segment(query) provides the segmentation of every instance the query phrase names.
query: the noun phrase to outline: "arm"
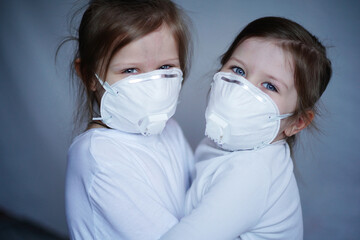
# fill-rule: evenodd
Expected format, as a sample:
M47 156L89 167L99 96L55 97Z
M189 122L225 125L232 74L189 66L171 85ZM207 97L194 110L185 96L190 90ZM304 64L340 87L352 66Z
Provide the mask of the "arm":
M259 164L251 163L244 168L243 166L229 166L217 176L212 176L211 185L203 196L200 203L189 215L184 218L161 238L162 240L173 239L233 239L237 237L248 230L257 223L263 213L264 207L266 203L266 197L268 193L270 173ZM190 191L195 190L193 185ZM191 195L196 192L190 192Z

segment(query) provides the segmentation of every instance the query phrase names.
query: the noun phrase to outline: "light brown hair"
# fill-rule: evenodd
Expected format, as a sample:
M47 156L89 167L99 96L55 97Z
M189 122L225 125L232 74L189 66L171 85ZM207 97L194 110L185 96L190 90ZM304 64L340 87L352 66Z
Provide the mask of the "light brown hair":
M79 97L79 107L77 115L77 120L90 121L94 114L95 93L91 89L94 79L95 72L106 77L106 73L112 58L119 50L131 42L140 38L156 30L165 23L173 34L178 47L178 51L181 70L185 79L187 75L191 56L191 48L190 33L188 27L190 20L186 15L176 4L169 0L90 0L82 17L80 25L77 32L77 36L67 38L60 46L65 42L76 39L77 45L71 66L71 69L74 77L76 61L80 59L78 67L78 72L81 78Z
M263 38L271 40L276 40L284 50L290 53L293 59L294 65L294 75L295 85L298 95L296 109L293 116L294 118L302 116L306 119L309 116L305 113L310 110L317 114L316 104L319 99L325 90L330 80L332 74L331 61L327 58L326 49L317 38L300 25L288 19L279 17L264 17L255 20L247 25L237 36L227 51L221 56L221 64L224 65L228 62L233 53L239 45L247 39L254 37ZM287 141L291 147L295 144L295 135L287 138Z

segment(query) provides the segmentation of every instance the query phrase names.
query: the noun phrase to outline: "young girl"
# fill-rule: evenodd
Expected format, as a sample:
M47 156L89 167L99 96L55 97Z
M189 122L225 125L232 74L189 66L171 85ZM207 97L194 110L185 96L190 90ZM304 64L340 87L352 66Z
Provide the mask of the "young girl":
M192 152L180 128L174 120L169 120L175 111L184 73L187 69L189 36L183 13L170 0L92 0L89 4L82 18L77 37L78 46L74 61L74 66L86 92L89 111L89 129L74 139L68 153L68 164L66 182L66 213L71 239L157 239L173 226L182 217L186 190L189 186L189 178L193 163Z
M302 239L303 233L302 215L298 189L294 175L290 147L294 142L295 135L311 123L315 114L315 104L324 91L331 77L331 64L326 55L326 50L318 40L300 25L284 18L274 17L265 17L251 22L236 38L229 49L221 58L222 68L214 77L206 113L206 135L210 138L203 141L196 150L196 178L187 194L186 203L186 216L161 239L240 239L244 240L255 239Z

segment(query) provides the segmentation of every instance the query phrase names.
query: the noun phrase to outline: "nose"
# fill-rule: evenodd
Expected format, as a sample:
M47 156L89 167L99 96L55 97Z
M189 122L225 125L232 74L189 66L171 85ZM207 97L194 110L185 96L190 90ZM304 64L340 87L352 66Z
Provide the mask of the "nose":
M261 81L260 77L258 75L250 74L252 75L248 75L244 77L246 80L255 86L259 88L259 84Z

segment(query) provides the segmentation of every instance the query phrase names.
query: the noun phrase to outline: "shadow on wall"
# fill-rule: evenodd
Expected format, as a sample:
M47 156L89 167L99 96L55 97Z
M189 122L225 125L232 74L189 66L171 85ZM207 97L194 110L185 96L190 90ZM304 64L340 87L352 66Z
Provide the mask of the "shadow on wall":
M13 240L31 240L35 239L48 240L67 240L68 238L57 235L28 221L15 218L6 214L0 210L0 239Z

